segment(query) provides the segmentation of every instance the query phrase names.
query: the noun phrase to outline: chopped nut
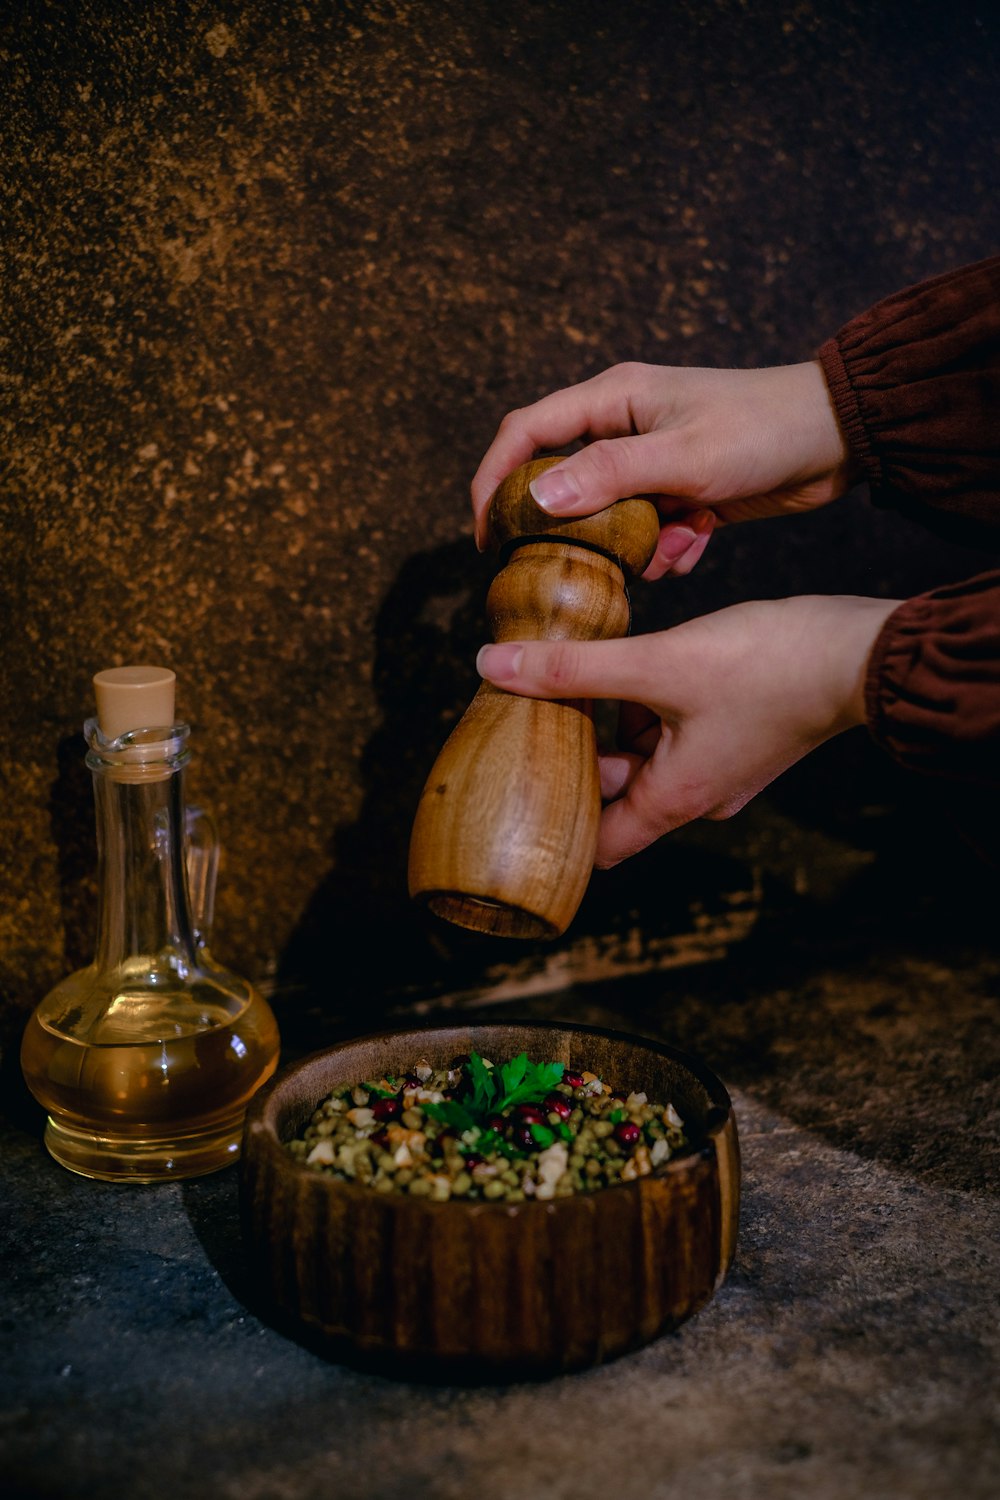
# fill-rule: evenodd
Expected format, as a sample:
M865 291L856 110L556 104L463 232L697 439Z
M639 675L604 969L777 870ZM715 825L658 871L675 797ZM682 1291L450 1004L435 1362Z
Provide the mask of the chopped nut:
M556 1183L566 1170L568 1162L568 1150L566 1144L562 1142L556 1142L540 1153L538 1165L538 1176L540 1183Z
M333 1165L335 1158L333 1142L327 1137L319 1140L307 1157L307 1164L319 1163L326 1165Z
M372 1109L365 1107L356 1107L347 1111L346 1117L359 1130L374 1123L375 1117Z
M402 1144L406 1144L412 1152L421 1153L427 1137L424 1132L394 1123L387 1127L386 1136L391 1150L395 1151Z

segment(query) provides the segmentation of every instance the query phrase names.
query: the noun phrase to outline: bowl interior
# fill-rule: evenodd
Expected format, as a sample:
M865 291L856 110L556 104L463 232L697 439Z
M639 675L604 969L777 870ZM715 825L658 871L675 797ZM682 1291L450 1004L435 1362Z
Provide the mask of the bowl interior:
M287 1068L251 1107L252 1116L281 1142L294 1137L331 1089L388 1075L401 1076L423 1058L434 1068L446 1067L455 1057L473 1050L500 1064L524 1051L534 1063L557 1061L576 1070L593 1072L617 1088L645 1092L650 1098L675 1105L695 1149L709 1133L723 1125L730 1112L730 1100L723 1086L706 1068L668 1046L601 1029L563 1024L525 1022L395 1031L344 1043Z

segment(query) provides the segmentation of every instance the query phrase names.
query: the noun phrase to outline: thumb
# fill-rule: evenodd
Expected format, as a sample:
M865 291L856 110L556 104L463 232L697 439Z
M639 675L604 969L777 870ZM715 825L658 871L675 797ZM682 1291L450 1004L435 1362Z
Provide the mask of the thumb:
M588 515L607 507L617 500L643 494L666 493L683 497L692 493L694 478L686 473L677 441L670 432L659 432L598 440L538 476L529 486L532 496L541 508L554 515Z
M508 642L482 647L475 663L481 676L499 688L521 695L548 699L607 698L646 703L655 697L657 680L663 674L654 667L650 636L587 642L576 640Z

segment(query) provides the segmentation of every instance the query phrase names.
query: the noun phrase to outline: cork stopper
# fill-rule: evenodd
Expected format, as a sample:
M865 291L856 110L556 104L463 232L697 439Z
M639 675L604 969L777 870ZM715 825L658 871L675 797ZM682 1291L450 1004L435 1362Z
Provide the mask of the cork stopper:
M98 723L102 735L107 739L116 739L128 731L169 727L174 723L175 703L175 673L167 668L143 665L108 669L98 672L93 679L96 696Z

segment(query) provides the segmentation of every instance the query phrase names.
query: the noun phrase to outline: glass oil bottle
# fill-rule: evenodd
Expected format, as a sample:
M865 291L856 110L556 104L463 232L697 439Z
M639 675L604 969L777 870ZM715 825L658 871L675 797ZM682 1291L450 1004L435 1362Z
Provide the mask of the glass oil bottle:
M253 985L218 965L206 948L219 846L206 816L184 810L184 772L190 758L187 724L174 722L174 674L161 668L127 667L96 674L98 715L84 725L97 812L99 904L95 961L61 981L40 1003L27 1024L20 1057L27 1086L49 1114L44 1139L50 1154L66 1168L92 1178L144 1182L189 1177L215 1170L238 1158L246 1103L277 1066L280 1039L272 1010Z

